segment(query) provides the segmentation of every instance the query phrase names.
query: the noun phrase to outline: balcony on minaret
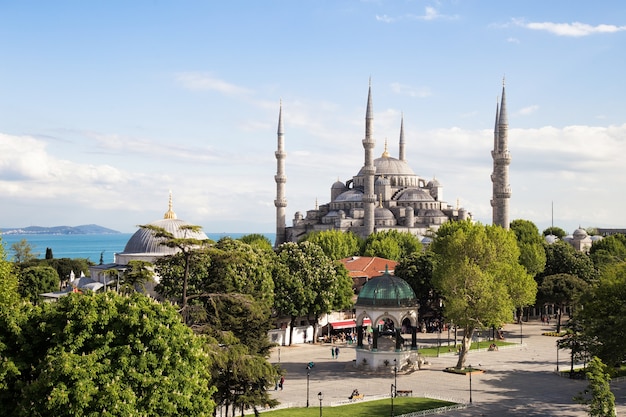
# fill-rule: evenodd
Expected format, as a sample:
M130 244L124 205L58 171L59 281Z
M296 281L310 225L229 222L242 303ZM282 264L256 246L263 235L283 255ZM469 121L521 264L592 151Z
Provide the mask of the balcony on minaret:
M287 199L283 198L279 198L281 199L275 199L274 202L275 207L286 207L287 205Z
M276 159L285 159L286 157L286 152L282 151L275 151L275 155Z
M506 187L501 187L494 191L494 198L499 199L503 199L510 198L512 194L512 191L509 185Z
M505 165L509 165L511 161L511 156L508 150L499 152L491 151L493 160L497 163L499 163Z

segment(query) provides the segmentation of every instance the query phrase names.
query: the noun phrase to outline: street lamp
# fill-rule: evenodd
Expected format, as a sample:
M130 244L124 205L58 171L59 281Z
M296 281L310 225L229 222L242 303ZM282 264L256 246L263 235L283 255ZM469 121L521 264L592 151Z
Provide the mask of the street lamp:
M310 366L307 365L307 392L306 396L307 396L306 405L307 409L309 406L309 388L310 370Z
M524 344L523 343L523 328L522 317L520 313L520 345Z
M471 363L469 366L469 394L470 394L469 399L470 405L472 402L472 373L473 369Z
M558 340L556 345L557 347L556 358L557 356L556 371L559 372L559 349Z
M394 417L394 399L397 395L397 359L394 359L394 384L392 384L391 389L391 417Z
M316 395L318 395L319 403L320 404L319 409L319 413L320 417L322 417L322 404L323 396L322 392L320 392Z

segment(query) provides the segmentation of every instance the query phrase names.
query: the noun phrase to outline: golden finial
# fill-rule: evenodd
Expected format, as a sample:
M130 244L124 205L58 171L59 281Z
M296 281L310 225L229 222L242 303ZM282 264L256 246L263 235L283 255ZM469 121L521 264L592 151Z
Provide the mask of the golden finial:
M177 217L174 211L173 210L172 196L172 192L170 189L169 193L169 197L168 210L165 214L164 217L164 219L176 219Z
M388 147L387 138L385 138L384 153L383 151L382 157L386 158L390 157L390 154L388 152Z

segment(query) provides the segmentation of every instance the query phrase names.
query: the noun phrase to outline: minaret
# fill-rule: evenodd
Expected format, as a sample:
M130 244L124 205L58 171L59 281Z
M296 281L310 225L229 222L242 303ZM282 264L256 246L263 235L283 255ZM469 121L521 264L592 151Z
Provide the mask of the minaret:
M492 208L492 224L500 226L508 230L510 225L509 214L509 200L511 196L511 190L509 182L509 166L511 161L511 157L508 148L508 123L506 105L505 85L503 80L502 94L500 104L496 106L496 119L494 131L494 148L492 152L493 164L493 171L491 178L493 185L493 194L491 202Z
M287 204L287 201L285 197L285 186L287 179L285 173L285 162L286 154L284 151L284 134L282 118L282 99L280 103L277 136L278 143L275 155L277 162L277 172L275 176L276 188L276 199L273 201L276 208L276 229L275 248L285 242L286 236L286 225L285 212Z
M375 167L373 161L373 152L375 145L375 141L373 137L373 108L371 94L371 78L368 91L367 107L365 119L365 137L362 142L363 143L365 158L363 172L365 176L365 180L364 193L362 199L364 210L364 214L363 237L367 237L374 232L374 214L376 199L374 192L374 183Z
M403 115L402 113L401 122L400 132L399 145L399 160L404 162L405 158L405 141L404 132L403 119Z

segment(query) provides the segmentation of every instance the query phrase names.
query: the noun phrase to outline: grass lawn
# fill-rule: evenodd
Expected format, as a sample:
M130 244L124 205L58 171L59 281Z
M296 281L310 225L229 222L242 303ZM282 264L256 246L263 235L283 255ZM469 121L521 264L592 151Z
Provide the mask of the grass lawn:
M367 401L359 401L348 405L333 407L323 407L323 417L341 417L345 416L358 417L385 417L390 415L391 405L391 399L383 399L385 400ZM425 410L453 405L454 403L435 399L411 397L398 397L394 399L394 414L399 415L417 411ZM260 413L262 416L269 417L319 417L319 403L315 400L310 408L291 408Z
M493 341L489 340L485 340L478 343L474 341L471 345L470 350L476 350L480 348L482 350L487 350L490 344L494 343ZM419 353L426 357L436 357L437 355L438 348L436 347L422 348L419 349ZM442 354L456 351L455 346L449 346L442 344L439 349L439 353ZM517 343L506 342L500 340L496 340L495 344L499 347L513 345L517 345ZM459 343L456 348L460 347Z

